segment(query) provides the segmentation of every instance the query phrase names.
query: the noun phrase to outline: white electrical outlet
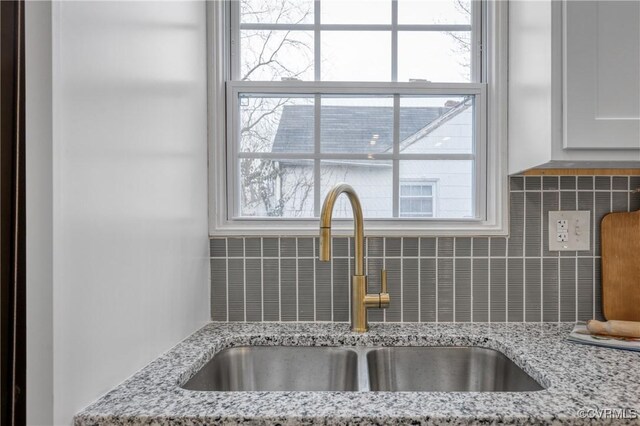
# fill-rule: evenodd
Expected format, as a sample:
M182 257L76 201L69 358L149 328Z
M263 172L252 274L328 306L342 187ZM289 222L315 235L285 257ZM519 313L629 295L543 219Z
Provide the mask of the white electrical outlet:
M549 211L549 229L548 238L550 251L582 251L589 250L591 246L590 241L590 211Z

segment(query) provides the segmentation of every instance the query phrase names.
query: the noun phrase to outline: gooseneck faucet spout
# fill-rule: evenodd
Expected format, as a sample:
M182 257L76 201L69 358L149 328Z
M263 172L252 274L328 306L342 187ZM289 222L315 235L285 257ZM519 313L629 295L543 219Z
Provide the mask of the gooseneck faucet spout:
M354 243L355 251L354 255L355 269L351 282L352 289L351 294L351 330L355 332L364 332L368 330L367 309L372 308L387 308L390 302L390 297L387 291L387 282L386 271L381 271L381 292L376 294L368 294L367 277L364 273L364 222L362 208L358 197L354 189L346 183L339 183L330 190L324 201L320 217L320 250L319 257L320 261L331 261L331 228L332 216L336 200L343 193L347 196L352 207L354 222Z

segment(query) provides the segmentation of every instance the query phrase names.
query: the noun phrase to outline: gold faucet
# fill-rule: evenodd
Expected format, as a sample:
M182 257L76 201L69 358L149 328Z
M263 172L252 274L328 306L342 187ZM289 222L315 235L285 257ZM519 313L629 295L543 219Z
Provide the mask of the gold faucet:
M331 261L331 225L333 211L336 199L343 193L347 195L352 207L354 220L355 272L351 280L351 330L360 333L366 332L368 328L367 309L372 308L388 308L390 301L390 297L387 291L387 275L385 270L381 270L381 293L369 294L367 288L367 277L364 273L364 224L362 208L358 197L354 189L346 183L338 183L328 193L323 204L320 219L320 252L319 257L320 261Z

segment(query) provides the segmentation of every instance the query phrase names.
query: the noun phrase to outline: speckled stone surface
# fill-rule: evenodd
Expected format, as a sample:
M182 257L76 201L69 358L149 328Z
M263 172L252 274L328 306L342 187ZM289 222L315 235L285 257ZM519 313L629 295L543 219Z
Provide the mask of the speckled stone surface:
M368 334L352 334L347 323L210 323L160 357L103 397L76 415L75 425L178 425L249 424L319 424L332 425L355 424L532 424L640 424L640 420L627 412L626 418L593 418L582 418L581 410L612 409L640 410L640 353L573 344L565 340L573 325L549 323L473 324L372 324ZM362 346L479 346L500 350L547 389L535 392L208 392L183 390L179 387L222 348L241 345Z

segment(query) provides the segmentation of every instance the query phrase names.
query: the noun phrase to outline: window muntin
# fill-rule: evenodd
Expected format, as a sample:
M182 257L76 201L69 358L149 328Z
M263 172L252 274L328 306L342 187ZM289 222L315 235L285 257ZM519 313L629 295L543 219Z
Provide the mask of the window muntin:
M477 150L475 124L482 119L482 109L474 105L484 92L482 85L456 87L457 95L416 95L411 84L389 86L385 84L370 85L367 95L350 93L351 87L327 87L324 83L314 88L327 94L310 93L306 84L292 83L285 92L269 85L258 86L254 83L239 83L231 85L229 110L240 110L240 123L232 123L230 139L240 141L229 154L228 166L232 169L233 193L241 193L241 200L231 207L229 215L234 218L284 218L297 219L318 217L322 199L331 186L339 182L349 182L359 194L367 218L380 219L409 217L400 213L400 182L407 180L438 180L445 195L437 219L479 219L482 211L481 199L476 196L484 182L477 172L482 156ZM350 208L345 204L335 217L351 217ZM420 90L452 92L452 88L432 89ZM256 123L251 122L251 117L260 117ZM424 215L423 219L436 217Z
M479 66L476 48L479 30L473 25L480 20L470 10L477 10L479 2L469 3L468 20L463 15L443 14L416 24L396 13L400 20L389 24L381 14L371 22L344 21L344 16L323 20L316 14L328 0L318 2L285 1L292 6L295 2L297 14L259 19L243 18L235 33L253 34L254 40L258 31L272 32L272 39L287 46L288 42L304 44L296 56L308 62L313 52L313 61L296 68L275 55L273 65L266 65L264 72L242 62L242 49L232 52L232 79L228 84L228 113L242 116L250 112L248 102L269 99L277 105L275 112L270 114L271 126L269 131L254 129L263 142L250 148L245 131L237 131L238 121L231 116L229 138L230 199L228 211L229 218L310 218L318 216L321 200L333 181L347 180L360 192L367 218L407 218L401 213L399 180L416 178L415 173L407 175L411 169L463 170L455 178L455 188L447 193L457 193L456 207L440 218L482 220L486 214L484 195L485 177L480 175L485 149L480 120L484 120L484 85L470 82L479 80ZM447 66L462 72L445 72L439 77L414 74L411 69L425 70L403 45L402 39L436 38L430 49L442 49L443 38L453 46L466 39L468 51L458 57ZM340 116L339 108L361 110L367 106L380 110L374 116L386 125L387 133L354 123L370 133L367 145L331 142L329 118L332 107L335 115ZM370 72L341 71L339 66L331 66L329 46L351 38L371 39L378 34L383 41L375 43L376 60L366 54L353 62L359 66L367 58L381 66ZM457 133L452 123L431 125L439 129L448 128L449 135L440 135L438 141L428 128L420 135L407 138L412 126L405 117L418 109L439 108L449 112L458 104L466 104L465 122L457 124ZM284 145L275 143L287 108L305 109L306 126L291 127L288 133L297 133L302 143ZM442 84L419 81L411 84L413 90L393 81L415 79L447 82ZM412 1L388 1L390 8L406 8ZM287 182L297 182L305 196L290 191ZM362 169L384 177L377 180L360 176ZM335 217L350 217L350 208L346 205ZM330 83L337 76L359 81ZM444 9L452 7L454 0L437 2ZM436 121L451 121L450 114L441 113ZM342 126L351 131L347 114L343 114ZM257 193L270 194L268 200L255 199ZM253 71L248 77L237 71L242 69ZM310 5L314 7L311 13L299 12ZM365 83L369 80L381 80L389 83ZM432 174L417 178L440 179ZM265 44L270 59L274 50ZM255 179L261 176L269 176L263 183ZM364 49L353 49L352 58ZM303 43L299 35L304 33L308 40ZM432 62L437 62L439 55L432 55ZM272 3L280 0L265 0L261 3ZM246 165L262 165L258 169ZM292 55L282 55L289 61ZM415 142L421 136L425 141ZM280 95L281 106L276 99Z
M231 0L232 47L233 65L231 72L232 81L280 81L285 78L306 81L379 81L480 82L478 57L480 33L480 0L438 0L434 1L388 0L355 1L351 0Z

